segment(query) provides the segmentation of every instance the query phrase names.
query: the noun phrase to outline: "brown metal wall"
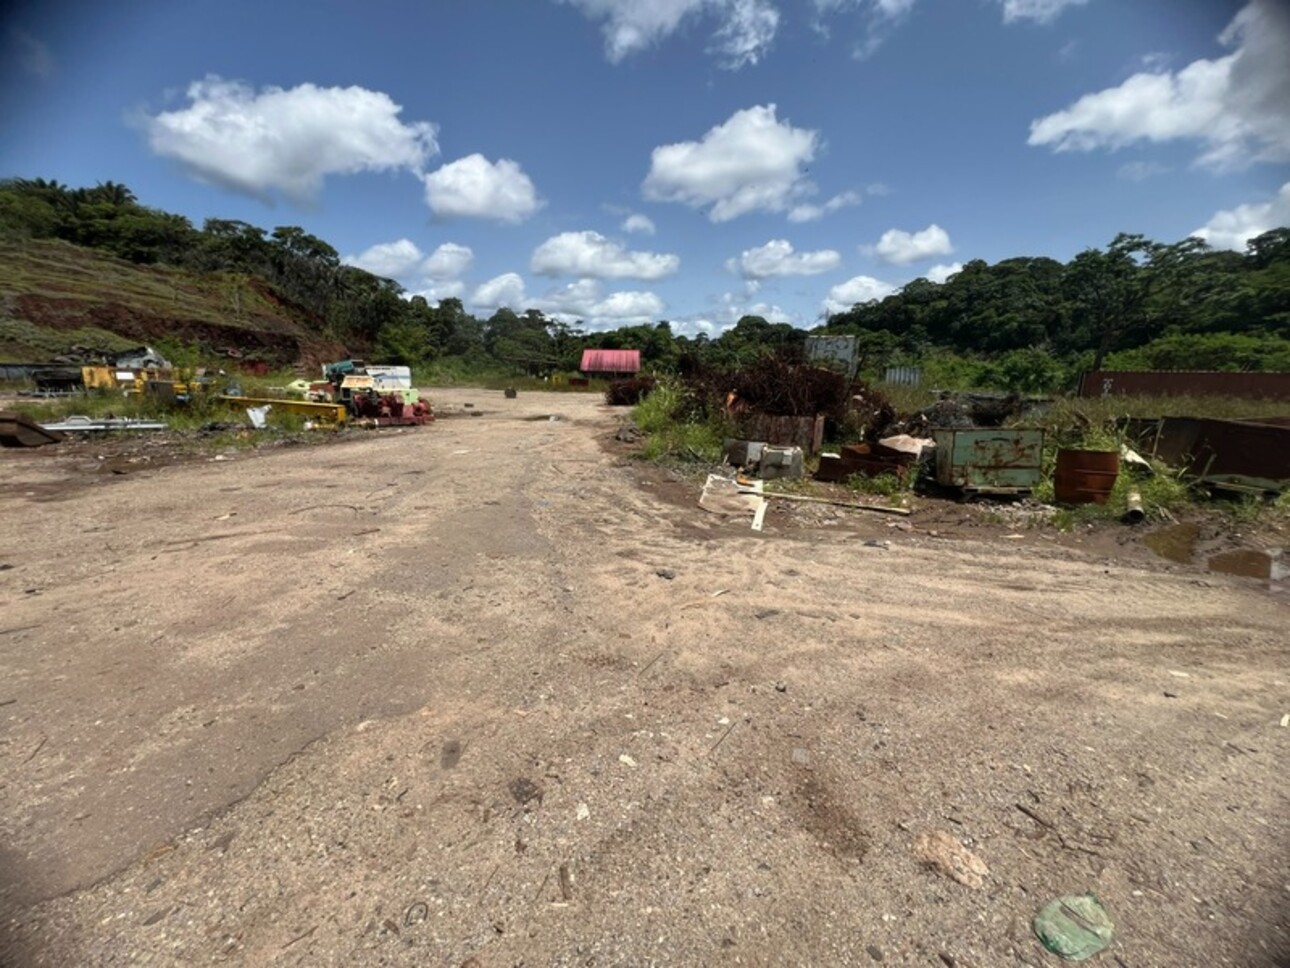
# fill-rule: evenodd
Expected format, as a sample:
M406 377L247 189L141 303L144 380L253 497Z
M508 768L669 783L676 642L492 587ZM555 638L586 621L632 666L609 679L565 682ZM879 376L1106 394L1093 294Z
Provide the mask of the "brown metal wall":
M1197 476L1208 478L1223 477L1245 478L1268 482L1290 482L1290 424L1198 418L1169 417L1158 420L1131 420L1126 428L1140 449L1174 466L1185 468Z
M1125 396L1223 396L1251 399L1290 400L1290 373L1245 373L1198 371L1147 371L1139 372L1094 371L1084 374L1080 386L1080 397Z
M807 456L817 453L823 444L824 416L808 417L775 416L759 413L749 413L741 416L737 422L744 439L766 442L778 446L799 446Z

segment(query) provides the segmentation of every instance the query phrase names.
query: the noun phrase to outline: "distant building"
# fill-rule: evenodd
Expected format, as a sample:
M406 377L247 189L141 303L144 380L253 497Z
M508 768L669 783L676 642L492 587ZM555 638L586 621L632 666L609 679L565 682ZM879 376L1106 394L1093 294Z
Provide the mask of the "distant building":
M640 351L619 349L586 349L583 353L579 370L589 377L620 378L634 375L640 371Z

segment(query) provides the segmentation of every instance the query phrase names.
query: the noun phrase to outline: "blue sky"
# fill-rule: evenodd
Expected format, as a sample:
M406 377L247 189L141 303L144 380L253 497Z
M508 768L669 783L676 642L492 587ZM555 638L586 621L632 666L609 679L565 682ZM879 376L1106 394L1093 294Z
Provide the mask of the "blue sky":
M459 296L476 312L534 307L596 328L669 318L682 332L718 332L747 311L809 327L825 312L883 294L921 275L939 280L968 260L1042 254L1064 260L1125 230L1169 242L1199 232L1214 245L1237 249L1256 232L1290 223L1290 5L1274 0L549 0L244 2L48 2L6 7L0 62L0 174L88 184L110 179L130 185L144 203L188 215L301 226L333 243L349 259L430 297Z

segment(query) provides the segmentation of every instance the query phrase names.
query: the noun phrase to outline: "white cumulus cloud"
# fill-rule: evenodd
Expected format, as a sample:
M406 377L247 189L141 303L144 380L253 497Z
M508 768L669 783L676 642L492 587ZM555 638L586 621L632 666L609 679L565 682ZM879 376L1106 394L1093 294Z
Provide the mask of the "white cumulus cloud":
M475 307L482 309L496 309L505 306L519 312L529 308L523 277L513 272L509 272L497 276L478 286L471 295L471 301Z
M307 83L288 89L270 86L258 91L248 85L212 75L188 85L188 106L140 119L152 152L176 160L197 179L267 200L276 189L295 202L307 202L317 194L326 176L399 169L418 171L438 152L435 126L428 122L405 123L398 118L402 109L387 94L358 87L320 87Z
M651 200L679 202L697 208L711 206L708 215L712 222L723 222L753 211L784 211L797 199L815 190L805 176L805 169L814 156L819 144L817 133L778 120L774 103L736 111L728 120L710 129L700 140L658 146L652 151L650 171L642 186L645 196Z
M862 200L862 195L855 191L847 191L834 196L820 205L808 203L799 204L790 209L787 216L788 222L799 223L813 221L846 207L860 204Z
M406 295L409 299L414 296L420 296L426 299L429 303L436 304L447 298L459 298L464 294L465 284L460 280L449 280L438 282L409 291Z
M655 223L645 215L637 213L632 213L625 218L621 225L621 230L630 233L636 233L650 235L654 235L656 231Z
M445 165L424 177L426 203L438 218L474 217L510 223L522 222L540 209L543 205L530 178L515 161L503 158L494 163L478 152Z
M549 238L538 246L532 254L530 266L532 272L550 276L565 275L604 278L633 278L645 280L657 280L675 273L681 262L677 255L628 250L622 245L596 232L595 231L566 232Z
M408 273L422 262L424 254L416 244L404 237L396 241L374 245L358 255L346 255L342 261L347 264L385 278L396 279Z
M822 308L829 313L847 312L853 305L881 299L895 292L897 288L871 276L859 275L831 288L826 299L822 302Z
M1137 73L1118 86L1084 96L1065 109L1032 122L1028 143L1061 151L1089 151L1100 148L1116 149L1141 141L1158 143L1187 138L1205 145L1199 163L1223 170L1257 161L1290 162L1290 10L1290 6L1275 0L1251 0L1218 38L1234 52L1217 59L1199 59L1175 72L1162 71Z
M728 259L727 268L733 272L738 272L748 279L756 280L780 276L813 275L833 270L841 264L841 255L835 250L824 250L797 253L788 241L780 239L770 241L764 245L743 251L738 259Z
M441 244L428 256L411 240L402 238L397 241L373 245L360 254L344 256L343 262L385 278L398 279L416 277L422 280L444 282L458 279L469 267L473 261L473 252L469 247L450 242Z
M605 298L592 305L585 315L598 324L607 321L612 321L620 325L627 325L654 321L664 312L665 306L663 302L656 294L646 291L618 291L609 293Z
M710 339L715 337L733 326L733 322L720 322L701 314L682 317L674 317L669 320L673 332L677 335L685 335L693 338L701 335Z
M743 297L731 292L724 292L717 301L718 308L715 314L722 325L720 327L723 331L730 328L744 315L759 316L773 323L788 323L797 326L798 320L794 315L776 304L761 301L746 303Z
M606 328L650 322L658 319L665 311L664 301L654 293L646 291L616 291L605 294L598 279L582 278L566 285L554 288L539 297L527 294L523 278L515 273L507 273L486 282L474 291L471 301L478 310L493 310L505 306L519 313L530 308L537 309L554 318L567 322L581 321L594 328Z
M931 267L924 275L930 281L936 283L944 283L952 276L963 270L963 264L960 262L955 262L951 264L938 264Z
M661 298L649 291L616 291L605 294L598 279L584 278L561 287L554 288L533 302L536 308L566 322L572 322L580 319L594 327L633 325L657 320L664 313L665 305Z
M779 11L771 0L565 0L590 19L601 23L607 58L614 63L649 48L677 31L685 20L706 17L717 24L709 49L719 57L723 66L732 69L759 62L773 41L779 25Z
M456 279L465 273L473 262L474 254L470 247L450 242L439 245L421 265L421 273L428 278L440 280Z
M1003 12L1004 23L1012 23L1020 21L1028 21L1040 23L1048 23L1053 21L1067 8L1086 4L1089 0L1000 0Z
M1243 204L1231 210L1219 210L1206 224L1191 234L1202 239L1215 248L1243 251L1249 240L1275 228L1290 227L1290 182L1286 182L1273 199L1265 203Z
M948 233L936 224L931 224L925 229L912 233L894 228L884 232L876 246L870 250L888 263L902 265L932 257L951 254L954 250Z

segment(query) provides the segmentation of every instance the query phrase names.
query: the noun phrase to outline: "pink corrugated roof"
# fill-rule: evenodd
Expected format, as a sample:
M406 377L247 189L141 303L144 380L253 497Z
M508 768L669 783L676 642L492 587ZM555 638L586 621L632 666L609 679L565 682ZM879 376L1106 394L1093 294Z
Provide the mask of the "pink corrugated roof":
M640 350L602 349L585 349L581 360L580 371L588 373L634 373L640 370Z

